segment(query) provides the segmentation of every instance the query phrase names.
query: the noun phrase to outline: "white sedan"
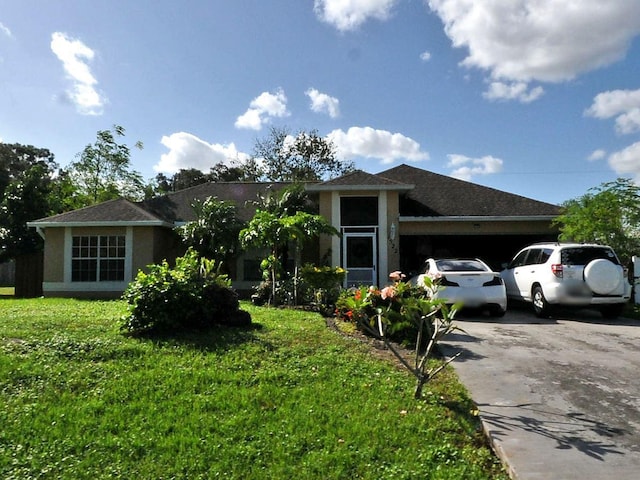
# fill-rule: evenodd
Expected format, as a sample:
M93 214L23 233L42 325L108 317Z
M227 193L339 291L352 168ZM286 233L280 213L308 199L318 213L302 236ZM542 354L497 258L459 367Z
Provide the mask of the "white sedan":
M487 309L492 317L501 317L505 314L507 307L507 299L505 285L499 273L494 271L480 259L436 259L430 258L425 263L425 267L422 273L410 280L416 285L424 285L424 277L428 277L437 282L442 288L436 293L436 298L445 299L448 304L461 303L463 307Z

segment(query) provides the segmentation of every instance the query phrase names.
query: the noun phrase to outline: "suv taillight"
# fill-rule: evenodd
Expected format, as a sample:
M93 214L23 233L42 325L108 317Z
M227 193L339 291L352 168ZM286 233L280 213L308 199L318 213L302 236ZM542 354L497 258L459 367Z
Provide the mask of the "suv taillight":
M552 264L551 267L552 272L556 277L561 278L563 277L563 265L561 264Z

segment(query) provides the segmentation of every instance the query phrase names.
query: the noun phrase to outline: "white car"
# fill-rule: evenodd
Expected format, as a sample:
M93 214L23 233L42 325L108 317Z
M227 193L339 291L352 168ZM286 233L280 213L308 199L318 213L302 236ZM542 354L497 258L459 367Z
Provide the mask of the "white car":
M537 317L549 317L556 305L595 308L606 318L615 318L622 313L631 296L631 286L627 277L627 272L611 247L596 244L558 243L541 243L527 246L519 252L501 274L505 282L509 299L531 302Z
M504 316L507 308L507 299L505 285L499 273L494 271L480 259L436 259L430 258L425 263L425 267L422 273L418 275L411 280L414 285L424 285L424 276L438 282L441 287L435 297L445 299L448 304L462 303L463 307L474 308L480 308L488 310L491 316L498 317Z

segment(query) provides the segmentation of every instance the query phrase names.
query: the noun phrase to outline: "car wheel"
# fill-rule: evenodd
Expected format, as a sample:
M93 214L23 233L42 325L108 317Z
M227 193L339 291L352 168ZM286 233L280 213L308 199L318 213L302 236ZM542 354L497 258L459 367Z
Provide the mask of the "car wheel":
M618 317L623 313L625 306L624 304L612 304L614 305L609 305L601 307L600 310L602 317L608 319L614 319Z
M551 308L546 299L542 290L541 286L534 286L532 296L533 302L533 306L536 316L543 318L548 318L551 312Z
M498 318L504 317L506 310L501 308L500 306L494 306L489 309L489 313L491 317Z
M584 270L584 278L586 283L593 292L597 294L604 295L608 294L618 289L623 280L623 276L620 267L609 260L603 259L596 259L588 263Z

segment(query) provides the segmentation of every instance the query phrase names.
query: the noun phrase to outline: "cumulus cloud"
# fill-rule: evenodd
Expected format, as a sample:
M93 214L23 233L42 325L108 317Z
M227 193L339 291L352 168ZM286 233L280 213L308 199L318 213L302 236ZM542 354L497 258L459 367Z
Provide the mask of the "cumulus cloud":
M161 156L160 162L153 167L156 172L160 172L173 174L181 169L195 168L204 172L208 172L210 168L219 163L230 165L237 161L244 161L251 157L247 154L238 151L233 143L225 145L219 144L211 144L189 133L183 132L178 132L162 137L161 142L169 151Z
M90 69L88 64L95 56L94 51L79 40L71 38L60 32L53 32L50 46L52 51L62 63L67 76L72 81L72 86L66 93L67 99L76 106L77 111L84 115L101 115L106 100L96 88L97 82Z
M441 19L454 47L465 48L468 54L462 62L463 66L487 71L494 80L505 82L558 82L570 80L581 74L610 64L623 58L634 37L640 33L640 3L636 0L620 0L608 2L600 0L582 0L578 3L561 0L478 1L474 0L428 0L428 5ZM511 90L507 89L503 92L508 96Z
M640 89L636 90L618 90L603 92L597 95L592 104L585 112L586 115L601 119L607 119L615 117L616 129L620 134L628 134L640 131Z
M345 132L340 129L333 130L326 136L336 147L338 156L347 160L359 157L379 159L382 163L387 164L397 160L406 160L413 161L428 160L429 154L421 149L420 144L414 140L399 133L392 133L388 131L374 129L370 127L351 127Z
M424 52L420 54L420 59L425 62L430 60L431 58L431 53L428 51L424 51Z
M268 124L273 117L284 117L290 114L287 109L287 99L282 89L278 89L275 93L264 92L252 100L247 111L238 117L235 123L236 128L256 130L261 130L264 124Z
M597 161L602 159L606 157L607 152L605 150L601 149L596 149L598 150L595 150L589 155L588 160L591 161Z
M490 100L516 100L522 103L529 103L539 98L544 93L544 89L540 86L530 89L528 84L524 82L515 82L511 83L497 82L491 82L487 91L483 93L484 97Z
M487 175L502 172L503 160L492 156L484 156L480 158L473 158L457 154L448 154L449 161L446 167L453 168L450 176L463 180L471 180L473 176L480 175Z
M637 142L624 149L614 153L609 156L608 161L609 165L617 174L624 175L633 175L635 183L640 184L640 142Z
M1 34L7 37L12 38L13 36L11 30L1 22L0 23L0 34Z
M339 106L339 100L336 98L320 92L314 88L310 88L304 93L310 98L312 111L319 113L327 113L332 118L336 118L340 115Z
M333 26L341 31L355 30L369 19L385 20L390 17L393 8L398 0L314 0L314 11L319 19Z

